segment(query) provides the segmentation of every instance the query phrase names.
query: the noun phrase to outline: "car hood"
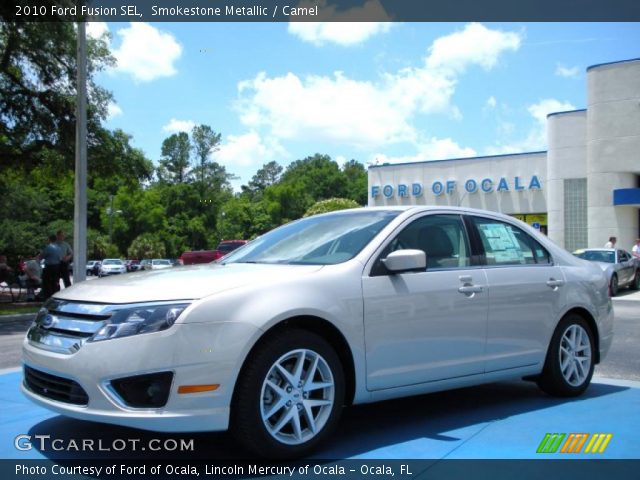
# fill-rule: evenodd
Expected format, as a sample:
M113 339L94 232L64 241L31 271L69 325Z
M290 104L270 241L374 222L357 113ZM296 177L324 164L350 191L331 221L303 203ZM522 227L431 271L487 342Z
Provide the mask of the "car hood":
M602 262L594 261L595 262L591 262L596 265L602 269L604 271L612 270L614 266L614 264L606 262Z
M88 280L74 285L55 294L56 298L79 301L117 304L143 302L191 299L198 299L232 289L262 282L271 283L280 279L289 279L315 272L323 267L316 265L279 265L257 264L206 264L130 273L118 276L95 280Z

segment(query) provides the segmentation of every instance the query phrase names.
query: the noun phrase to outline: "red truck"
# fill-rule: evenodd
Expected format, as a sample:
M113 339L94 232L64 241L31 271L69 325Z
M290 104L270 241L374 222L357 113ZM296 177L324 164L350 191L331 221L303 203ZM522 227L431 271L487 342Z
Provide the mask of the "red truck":
M188 251L183 253L178 260L182 265L186 265L208 263L218 260L232 251L246 244L247 240L222 240L215 250L210 250Z

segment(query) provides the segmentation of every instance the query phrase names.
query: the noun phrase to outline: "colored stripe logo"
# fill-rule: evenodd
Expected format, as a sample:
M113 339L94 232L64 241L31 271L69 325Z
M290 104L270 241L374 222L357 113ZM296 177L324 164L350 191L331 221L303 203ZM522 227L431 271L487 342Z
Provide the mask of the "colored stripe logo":
M612 437L612 433L596 433L592 434L584 433L546 433L535 453L573 453L600 454L605 451Z

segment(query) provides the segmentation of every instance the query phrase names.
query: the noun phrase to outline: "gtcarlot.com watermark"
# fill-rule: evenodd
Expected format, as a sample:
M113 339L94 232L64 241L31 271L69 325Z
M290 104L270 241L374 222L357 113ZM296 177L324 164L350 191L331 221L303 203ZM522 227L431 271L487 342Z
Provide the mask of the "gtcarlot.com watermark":
M187 452L194 451L194 439L144 439L137 438L117 439L92 439L56 438L49 435L34 435L22 434L15 437L14 442L15 448L20 451L28 451L35 448L40 451L88 452L120 452L124 451L133 452L147 451L160 452Z

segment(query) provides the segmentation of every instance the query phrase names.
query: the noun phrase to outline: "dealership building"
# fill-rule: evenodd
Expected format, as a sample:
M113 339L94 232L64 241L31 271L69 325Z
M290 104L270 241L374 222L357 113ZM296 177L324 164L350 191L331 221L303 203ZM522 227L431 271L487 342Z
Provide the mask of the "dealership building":
M545 233L558 244L571 251L578 248L603 246L611 235L617 237L619 247L629 251L640 233L640 59L591 66L587 70L587 109L553 113L547 116L548 151L444 160L430 160L401 164L387 164L371 166L368 172L368 202L370 206L400 205L457 205L501 212L519 218Z

